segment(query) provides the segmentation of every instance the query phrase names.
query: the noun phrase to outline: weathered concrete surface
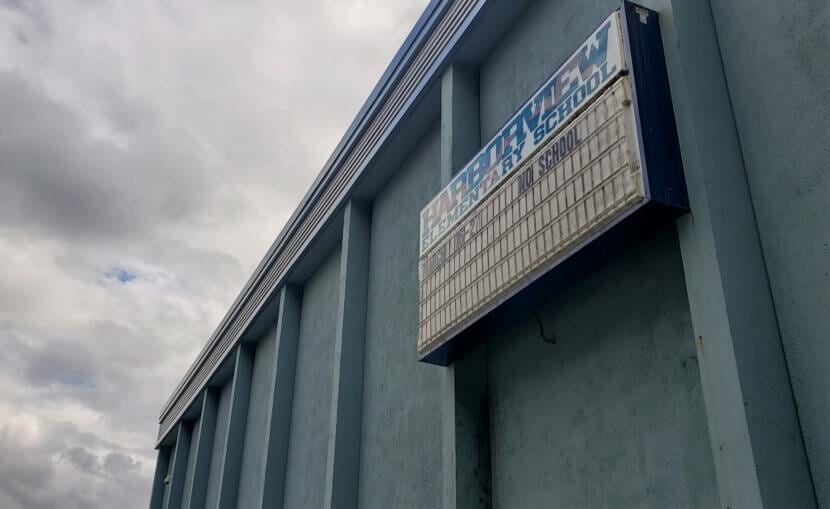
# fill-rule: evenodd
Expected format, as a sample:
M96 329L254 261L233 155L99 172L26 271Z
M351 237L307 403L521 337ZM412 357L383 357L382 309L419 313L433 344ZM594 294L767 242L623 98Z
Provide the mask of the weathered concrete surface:
M544 324L545 334L558 342L552 345L544 340L531 310L495 331L489 345L493 495L494 507L649 507L653 508L718 507L719 503L680 258L674 228L668 227L621 254L618 258L536 309Z
M711 0L730 97L737 127L777 315L817 496L822 507L830 507L830 370L830 275L830 158L830 3L824 0L809 0L797 2L760 2L752 0Z
M418 317L418 295L417 276L419 213L421 208L439 190L440 154L440 138L437 127L425 138L382 191L373 206L371 239L362 430L359 497L360 506L366 508L386 507L407 508L439 507L441 503L441 420L439 368L417 362L416 345Z
M287 465L284 504L285 508L318 508L323 506L331 394L334 345L340 249L338 245L304 285L295 376L293 404Z

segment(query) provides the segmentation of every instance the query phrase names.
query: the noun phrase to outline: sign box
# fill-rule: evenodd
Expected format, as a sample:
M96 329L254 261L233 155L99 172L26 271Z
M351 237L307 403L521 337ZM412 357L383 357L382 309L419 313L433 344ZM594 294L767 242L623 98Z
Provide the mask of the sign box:
M604 235L635 223L641 228L646 217L674 217L688 207L657 16L654 12L624 1L620 10L609 15L483 148L421 212L419 282L419 333L417 349L422 361L446 365L477 341L465 334L471 325L562 265L567 259L590 256L588 246Z

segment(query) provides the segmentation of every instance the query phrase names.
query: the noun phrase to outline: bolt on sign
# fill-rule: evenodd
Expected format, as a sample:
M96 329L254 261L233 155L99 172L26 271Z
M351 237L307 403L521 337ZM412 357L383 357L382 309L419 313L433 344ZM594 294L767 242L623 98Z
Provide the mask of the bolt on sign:
M445 365L462 352L454 342L472 324L569 258L580 255L582 248L611 228L622 228L627 218L635 215L660 217L675 216L688 207L657 18L657 14L625 1L621 9L611 14L497 133L420 213L419 313L418 352L421 360Z

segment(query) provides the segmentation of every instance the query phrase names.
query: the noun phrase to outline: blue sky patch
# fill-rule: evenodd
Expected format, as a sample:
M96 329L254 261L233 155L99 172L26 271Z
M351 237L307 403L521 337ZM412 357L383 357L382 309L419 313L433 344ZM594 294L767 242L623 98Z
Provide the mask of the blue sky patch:
M104 275L109 279L113 279L125 284L134 280L138 276L122 268L118 267L114 267L108 272Z

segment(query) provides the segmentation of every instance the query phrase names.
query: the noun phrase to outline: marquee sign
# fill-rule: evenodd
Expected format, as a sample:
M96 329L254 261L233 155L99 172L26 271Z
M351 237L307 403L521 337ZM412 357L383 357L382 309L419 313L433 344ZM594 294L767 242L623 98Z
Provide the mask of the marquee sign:
M623 69L623 63L618 15L614 14L607 19L508 122L494 137L421 212L420 231L422 256L457 224L540 146L549 139Z
M443 364L453 361L454 339L470 325L570 257L577 255L582 247L629 216L685 208L686 198L656 13L625 2L622 9L611 14L501 129L421 212L421 257L419 266L420 310L418 350L421 360Z

